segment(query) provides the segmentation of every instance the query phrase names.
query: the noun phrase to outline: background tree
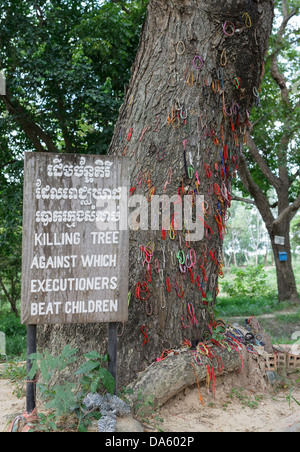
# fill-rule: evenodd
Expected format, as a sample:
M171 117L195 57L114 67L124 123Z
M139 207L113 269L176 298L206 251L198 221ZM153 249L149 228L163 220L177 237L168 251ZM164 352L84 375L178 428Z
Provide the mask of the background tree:
M233 201L230 211L231 216L227 228L227 233L224 242L224 248L225 260L226 266L235 265L233 266L244 265L258 265L260 256L264 255L265 266L267 263L267 256L271 249L267 231L261 216L258 210L255 206L251 207L239 202Z
M24 152L34 151L51 152L106 153L113 134L113 129L124 94L124 88L130 77L130 68L133 62L145 13L145 6L142 1L129 2L127 6L113 2L84 2L77 0L60 1L9 0L0 4L0 70L4 71L7 81L7 96L0 96L0 288L0 299L10 302L13 311L17 313L17 303L20 299L20 285L21 265L23 164Z
M130 317L120 340L121 381L125 383L157 357L165 347L178 347L186 337L202 339L208 324L214 325L212 310L218 290L217 279L222 270L222 248L228 207L230 203L231 179L236 172L245 132L249 124L249 113L255 99L254 88L259 88L273 17L273 1L253 2L227 0L223 2L198 0L150 0L130 83L121 108L109 152L116 155L127 155L131 160L132 187L150 199L154 193L172 195L200 191L205 197L205 233L202 243L189 244L189 233L176 231L175 221L170 231L132 234L130 259L131 291ZM1 9L1 60L8 79L7 95L2 97L2 117L13 120L26 149L41 151L88 152L103 153L104 132L113 122L121 83L123 54L133 49L137 29L130 17L135 18L136 5L131 2L109 2L101 6L98 2L38 1L7 2ZM39 342L53 352L67 341L84 352L96 348L105 349L106 327L102 325L78 325L62 327L45 327ZM104 26L111 43L124 32L125 42L110 47L103 39ZM152 270L142 265L146 254L153 259ZM107 77L106 66L109 72L115 67L114 77ZM126 36L129 28L132 41ZM120 61L115 66L109 60ZM196 255L195 269L191 265ZM104 22L99 17L106 13Z
M239 185L244 192L250 194L261 214L269 234L276 264L279 301L290 300L298 300L298 295L295 278L292 266L292 258L290 242L290 228L291 222L300 207L299 167L300 163L299 140L300 101L299 78L299 65L300 61L299 42L299 21L293 21L299 12L299 1L279 0L276 4L276 18L271 39L271 44L265 66L265 77L262 85L260 101L257 97L257 104L261 104L261 108L254 109L251 120L253 124L253 130L247 132L247 146L241 159L239 174L243 187ZM280 262L278 254L285 250L288 254L288 262ZM275 244L275 236L284 237L285 246ZM274 189L276 194L275 201L273 197Z
M7 95L2 97L2 111L6 111L15 122L14 126L23 139L26 150L58 152L106 153L123 96L124 85L128 82L130 75L129 69L133 61L144 10L138 1L124 12L122 6L110 1L102 6L101 2L90 3L79 0L28 1L18 0L0 4L1 26L0 44L1 50L1 68L5 70L7 81Z

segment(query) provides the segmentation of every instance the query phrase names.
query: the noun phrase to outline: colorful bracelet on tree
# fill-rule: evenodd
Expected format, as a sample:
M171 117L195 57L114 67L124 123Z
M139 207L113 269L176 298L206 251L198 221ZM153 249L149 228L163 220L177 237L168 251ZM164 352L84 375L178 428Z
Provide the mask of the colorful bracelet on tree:
M220 61L221 66L224 67L227 65L227 55L226 50L225 48L222 52L221 56ZM222 80L223 83L223 73L219 73L219 80Z
M158 133L160 129L160 126L161 120L157 115L156 118L156 122L154 130L155 133Z
M185 53L185 45L183 41L180 41L177 43L176 50L177 55L181 56L182 55ZM180 48L181 46L181 50L179 53Z
M147 280L150 284L152 281L152 264L149 264L149 268L147 270Z
M166 285L168 293L172 292L171 291L171 286L169 277L167 277L166 280Z
M198 216L201 222L205 228L206 236L207 239L210 240L213 234L213 232L211 228L207 225L203 218L199 215Z
M235 77L234 82L236 89L239 90L242 84L242 81L240 77Z
M205 268L201 265L199 266L201 269L203 274L203 278L204 282L207 282L208 280Z
M149 127L148 126L144 128L142 132L141 136L139 140L139 142L141 142L144 136L144 135L148 129Z
M191 283L194 284L195 282L195 280L192 268L189 269L189 270L191 277Z
M245 16L245 24L247 28L251 28L252 26L252 21L250 16L248 12L244 12L242 16L243 19Z
M204 62L202 58L198 55L197 54L194 58L193 62L193 66L194 68L199 70L202 69L202 68L204 64ZM200 66L198 66L197 67L196 62L198 59L200 63Z
M208 166L206 162L205 165L205 170L206 178L210 179L211 177L211 169L209 164Z
M179 286L176 286L174 287L177 294L180 299L182 299L184 294L183 295L183 291L182 286L178 287Z
M136 298L143 301L148 300L150 296L150 293L148 285L146 282L142 282L141 284L140 281L137 285L136 290ZM146 297L142 297L143 294L146 294ZM141 289L143 288L144 290Z
M196 253L194 249L190 249L187 255L186 254L185 264L188 269L191 269L195 267L197 260L197 258ZM187 264L187 260L189 260L189 265ZM192 256L193 254L193 258Z
M185 329L190 327L191 325L191 319L192 318L188 317L189 323L188 325L185 325L184 320L184 316L181 316L181 325L180 329ZM192 345L191 343L187 344L191 347Z
M144 341L143 346L145 346L148 342L149 344L149 339L147 335L147 329L146 325L144 325L141 327L141 331L145 338L144 337Z
M154 310L152 301L148 300L146 300L145 303L145 311L147 316L151 316L152 315Z
M234 35L235 31L235 26L232 22L228 21L227 20L224 24L223 29L224 34L229 37L232 37ZM231 28L231 33L228 33L228 28Z
M187 308L190 318L191 316L191 321L194 325L198 326L198 322L196 317L194 308L193 303L189 303L187 304Z
M184 265L186 260L185 255L183 251L184 250L180 250L177 255L178 256L176 256L180 264Z
M193 87L194 83L194 77L192 72L190 72L186 81L186 83L189 87Z

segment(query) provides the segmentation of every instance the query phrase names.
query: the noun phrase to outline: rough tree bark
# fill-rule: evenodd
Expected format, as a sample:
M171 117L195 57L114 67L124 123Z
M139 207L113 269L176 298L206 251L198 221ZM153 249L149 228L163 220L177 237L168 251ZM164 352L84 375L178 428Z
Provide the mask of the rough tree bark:
M202 360L202 365L198 366L195 361L192 353L188 351L178 355L172 356L150 367L144 372L140 373L138 377L127 389L132 389L133 393L127 396L134 414L138 415L140 411L145 411L149 397L153 397L153 401L154 405L160 407L167 403L171 398L192 386L201 383L207 379L207 366L212 366L211 360L204 356ZM219 377L230 372L236 372L240 370L247 359L247 353L244 348L240 353L224 351L216 347L214 353L218 356L218 360L214 359L215 376Z
M213 324L211 309L216 298L218 277L222 272L222 245L228 208L230 204L231 180L235 176L250 112L254 99L253 89L260 86L262 70L272 26L274 5L271 0L252 1L242 0L205 1L201 0L150 0L146 22L144 26L130 82L115 130L109 154L130 157L132 186L135 194L146 195L150 201L153 194L164 195L188 194L195 190L205 197L205 233L202 241L189 243L189 233L174 230L163 232L132 231L130 249L130 290L132 294L129 311L129 320L124 326L120 325L119 354L120 371L118 384L125 384L133 380L137 373L153 362L165 348L177 347L186 339L204 339L208 324ZM95 348L105 350L107 330L103 325L44 328L43 339L49 349L49 339L55 349L67 341L80 348L82 352ZM183 265L180 272L177 255L181 249L188 258L185 264L189 267L196 256L195 267L190 270ZM213 299L208 305L205 299L209 291ZM148 254L139 250L141 246L148 250ZM145 257L152 262L144 264Z

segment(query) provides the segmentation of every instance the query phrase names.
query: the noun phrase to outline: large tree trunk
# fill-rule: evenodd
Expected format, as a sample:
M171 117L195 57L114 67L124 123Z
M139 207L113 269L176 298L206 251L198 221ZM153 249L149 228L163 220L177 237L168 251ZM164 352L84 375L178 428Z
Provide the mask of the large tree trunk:
M283 212L286 212L290 205L289 198L289 186L288 177L282 177L283 180L286 180L286 184L283 183L281 189L278 193L278 217L272 225L272 230L270 236L275 259L277 277L278 293L278 301L299 301L295 277L292 265L292 258L290 238L291 222L294 216L293 212L282 217ZM275 245L275 239L276 236L284 237L284 245ZM287 252L287 261L279 261L279 252Z
M151 200L152 195L177 195L179 188L184 195L197 189L207 201L203 241L189 243L189 236L182 231L160 232L152 231L132 231L130 247L130 284L131 298L128 321L119 342L120 384L128 383L166 349L180 346L184 339L203 339L208 324L214 325L211 310L216 297L218 276L222 271L222 247L227 209L230 205L231 180L235 175L252 105L254 101L254 88L259 89L265 55L271 30L274 4L271 0L252 1L242 0L207 1L203 0L150 0L147 19L143 29L139 48L132 72L132 76L118 120L109 153L129 157L131 162L131 178L134 194L145 195ZM84 351L95 348L105 350L107 331L105 325L56 328L45 328L45 335L53 344L70 342ZM180 249L186 255L194 248L196 255L196 266L190 270L182 266L180 271L177 256ZM148 261L154 249L151 262L144 264L145 254L140 248L148 246ZM207 292L212 292L213 302L205 301Z
M292 263L292 257L290 239L290 219L286 219L273 229L270 236L275 260L276 272L277 276L278 298L278 302L287 301L292 301L299 302L299 298ZM275 236L279 236L284 238L284 245L279 245L275 243ZM280 252L287 252L287 261L280 261L279 256Z

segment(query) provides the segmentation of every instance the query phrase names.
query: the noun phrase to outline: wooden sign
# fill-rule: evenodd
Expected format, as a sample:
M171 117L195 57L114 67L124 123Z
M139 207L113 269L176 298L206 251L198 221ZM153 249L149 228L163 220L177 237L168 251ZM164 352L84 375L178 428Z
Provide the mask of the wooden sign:
M22 288L22 323L31 325L44 324L119 322L128 320L129 231L120 229L123 197L126 198L129 185L129 173L126 160L104 156L52 154L44 153L25 153L25 164L23 235Z

